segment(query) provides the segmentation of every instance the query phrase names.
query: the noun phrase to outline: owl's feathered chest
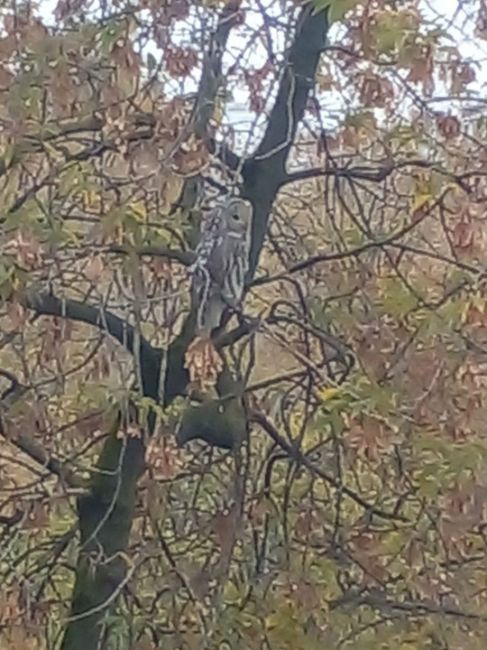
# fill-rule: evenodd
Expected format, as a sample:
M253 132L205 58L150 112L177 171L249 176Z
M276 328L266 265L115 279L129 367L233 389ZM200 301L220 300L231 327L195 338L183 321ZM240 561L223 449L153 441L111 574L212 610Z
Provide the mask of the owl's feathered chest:
M193 272L199 270L207 269L212 280L219 282L228 271L236 257L244 257L246 260L246 238L243 233L214 231L209 230L205 232L196 250L197 259L192 268Z

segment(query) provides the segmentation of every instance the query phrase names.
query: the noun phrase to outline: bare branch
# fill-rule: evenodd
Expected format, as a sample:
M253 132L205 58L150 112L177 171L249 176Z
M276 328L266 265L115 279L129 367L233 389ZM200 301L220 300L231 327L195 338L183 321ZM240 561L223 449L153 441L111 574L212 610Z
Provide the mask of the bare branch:
M41 444L24 432L13 437L8 435L8 441L35 461L49 472L59 477L63 483L69 487L83 490L89 488L89 482L68 468L67 464L49 454ZM5 436L3 426L0 421L0 433Z
M289 457L307 468L313 474L318 476L331 485L339 490L365 509L370 513L384 519L393 520L407 521L406 518L394 512L388 512L383 510L368 502L355 492L346 486L342 485L335 477L329 474L311 462L307 455L303 454L300 449L286 441L263 413L253 410L249 415L249 421L259 424L279 447L285 451Z
M385 612L391 613L395 611L415 616L421 615L425 616L430 614L482 621L487 621L487 617L483 615L462 610L454 606L448 606L438 605L432 602L417 600L394 601L388 595L376 590L371 590L371 593L357 593L355 592L347 593L342 597L331 602L330 606L334 608L348 605L352 603L359 605L367 605Z
M4 421L0 420L0 435L4 436L9 442L23 452L49 472L59 477L63 483L72 488L88 488L88 482L68 468L65 463L50 455L42 445L25 431L19 432L15 431L15 435L9 435L6 425L8 422L8 411L15 403L24 398L24 395L29 391L28 387L21 384L13 373L4 369L0 369L0 375L6 378L11 382L11 386L0 396L0 412L4 412ZM4 408L6 403L8 403L8 408Z
M449 190L448 187L431 205L418 220L413 220L401 229L390 235L376 240L371 240L360 246L349 250L332 253L317 254L293 265L286 270L272 276L258 278L252 282L252 287L259 286L283 279L290 275L306 269L320 263L353 257L357 257L363 253L370 250L383 248L396 242L419 225L425 218L431 214L433 210L441 204ZM472 271L472 266L465 269Z
M184 251L162 246L144 246L146 247L137 248L135 252L139 256L147 256L160 257L174 260L185 266L189 266L196 260L196 254L192 251ZM112 245L106 251L110 253L123 254L129 254L131 251L127 248L123 246Z
M0 368L0 375L10 381L11 385L0 395L0 400L5 398L9 394L16 390L20 385L18 378L14 374L7 370Z
M234 0L227 3L220 15L216 30L210 41L210 45L203 62L203 67L193 114L193 127L196 134L204 139L207 135L207 128L214 111L215 102L222 79L222 62L231 28L238 22L240 0Z
M134 346L135 332L133 326L114 314L105 310L102 306L97 307L71 299L57 297L51 294L42 292L36 293L30 291L21 298L24 306L42 315L49 315L84 322L107 332L132 353L134 352ZM145 338L140 337L140 346L143 351L154 351L152 347Z
M326 169L322 167L312 168L288 173L282 178L281 186L294 182L322 177L330 177L361 180L375 182L382 182L395 171L407 167L431 168L439 165L439 162L419 160L406 160L388 164L378 168L363 166L358 166Z
M326 177L343 178L349 180L360 180L378 183L382 182L393 173L402 169L409 167L427 169L431 169L440 174L449 178L455 182L463 189L468 192L468 188L463 181L468 174L456 175L442 168L441 163L437 161L417 160L405 160L396 162L392 162L381 167L376 168L365 166L358 166L326 169L321 167L313 168L287 173L282 179L280 187L291 183L315 178ZM478 174L478 172L472 172L472 174Z
M310 2L302 11L299 17L294 39L285 62L275 102L270 114L266 131L253 157L245 163L243 169L244 185L242 195L253 203L254 211L251 254L250 259L250 278L255 272L261 250L267 234L267 226L271 208L283 179L286 175L285 168L288 155L294 141L298 125L303 116L310 91L314 84L315 75L321 53L325 46L328 24L326 11L315 13Z
M320 55L325 46L325 41L328 24L326 11L315 13L310 2L303 10L298 18L294 41L289 50L288 56L283 68L283 72L276 99L269 118L268 126L261 142L253 157L254 162L273 159L273 164L279 163L283 170L290 149L294 141L298 125L304 113L309 93L314 84L315 74Z

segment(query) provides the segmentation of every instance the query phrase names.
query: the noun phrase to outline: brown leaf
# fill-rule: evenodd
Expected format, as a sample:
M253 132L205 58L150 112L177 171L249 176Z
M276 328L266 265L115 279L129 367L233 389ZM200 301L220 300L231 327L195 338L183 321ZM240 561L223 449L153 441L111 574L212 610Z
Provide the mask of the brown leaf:
M0 65L0 90L7 90L9 87L13 78L13 77L12 73L5 67L6 66Z
M53 110L56 115L61 116L70 112L74 104L78 94L78 88L75 83L75 78L69 70L67 65L58 64L50 73L49 88L52 98Z
M138 74L140 65L140 57L134 50L130 42L125 42L121 40L116 43L112 49L112 57L119 68L124 68L136 75Z
M190 175L199 171L207 164L209 157L209 153L206 145L204 141L191 133L181 144L175 152L173 156L173 168L178 173L184 175Z
M365 414L357 417L352 421L348 435L349 445L359 453L364 454L367 459L372 460L378 460L382 454L390 449L392 442L392 433L385 423L371 416Z
M300 513L296 521L295 526L295 530L297 537L303 540L308 539L311 533L320 528L321 523L316 514L312 509L308 508Z
M345 127L341 133L341 139L344 146L351 149L355 150L358 146L360 141L360 137L357 129L352 126Z
M12 35L10 35L0 39L0 60L7 60L10 56L15 50L17 46L15 37Z
M414 83L422 83L426 88L430 89L431 85L433 69L433 50L429 44L422 44L418 46L414 46L414 49L409 49L404 53L405 59L405 64L407 62L409 68L408 81Z
M384 107L389 104L394 95L394 92L392 84L389 80L371 73L367 73L364 77L361 89L361 99L365 107Z
M166 49L165 56L166 67L169 73L174 77L186 77L198 63L198 57L196 51L190 48L180 47L170 47Z
M245 70L244 75L245 81L248 87L250 96L250 108L255 112L261 112L265 106L265 101L264 94L265 90L264 86L264 82L267 76L272 69L272 65L270 61L267 61L261 68L250 70Z
M232 508L221 511L216 514L212 522L212 529L215 534L223 555L226 556L231 552L235 539L237 520L237 506L234 505Z
M32 529L45 528L49 523L49 515L48 510L46 505L38 502L34 502L32 506L31 510L26 518L23 523L23 527L26 529Z
M99 281L102 275L103 271L105 267L101 255L94 255L88 262L85 268L85 275L87 279L93 282Z
M85 0L59 0L55 8L54 13L55 17L59 20L61 20L67 17L76 13L80 12L82 8L85 3Z
M203 569L196 572L191 576L190 583L193 592L197 598L202 599L207 596L210 590L210 584L211 576L208 570Z
M475 81L476 77L475 70L471 65L465 62L460 62L456 61L451 66L451 92L454 94L458 94L464 91L467 85Z
M220 373L223 368L223 362L212 341L206 338L196 337L187 349L185 357L185 366L188 370L190 375L190 381L197 387L203 390L214 386Z
M157 24L154 33L156 42L159 46L163 46L166 44L167 30L162 28L169 25L175 20L181 20L187 17L189 13L189 4L188 0L173 0L170 2L158 2L150 3L158 7L158 19L160 22L161 28Z
M437 117L437 121L438 129L446 139L450 139L454 138L458 136L460 132L460 124L459 120L455 116L449 115L441 115Z
M273 512L273 505L269 498L262 496L255 503L251 504L249 509L248 516L249 520L256 526L262 525L265 520L266 516Z
M320 607L320 596L316 586L308 582L301 580L300 581L291 585L291 593L293 600L295 600L299 606L310 611L314 610Z
M479 38L486 39L487 41L487 3L485 0L481 0L479 9L476 21L474 34Z
M375 580L382 581L387 580L387 571L386 566L387 562L387 558L382 554L380 546L380 534L376 534L365 531L355 534L349 544L354 551L354 556L359 559L362 566L366 567L367 572L364 576L364 583L374 582Z
M48 30L42 23L39 19L36 19L24 24L21 31L22 41L30 47L38 43L43 42L48 34Z
M33 270L41 265L43 260L43 252L40 243L32 236L18 231L15 236L8 241L5 245L2 252L15 257L19 265L29 270Z
M462 218L454 227L451 234L452 244L457 251L462 251L464 252L472 249L474 241L474 226L468 218Z
M13 300L8 303L7 310L7 314L10 321L11 327L11 331L16 331L20 330L25 326L27 319L28 314L26 309L18 302Z
M156 478L167 479L173 478L177 473L177 456L178 450L174 447L169 445L167 441L163 439L162 443L155 440L151 440L147 449L147 463L153 471L153 474Z

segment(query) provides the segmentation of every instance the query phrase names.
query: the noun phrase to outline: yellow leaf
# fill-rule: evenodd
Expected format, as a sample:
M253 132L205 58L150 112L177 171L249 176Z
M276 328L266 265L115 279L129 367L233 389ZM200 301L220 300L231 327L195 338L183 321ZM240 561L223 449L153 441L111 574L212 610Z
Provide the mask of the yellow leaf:
M133 214L137 220L141 221L147 218L147 213L146 206L144 201L138 201L130 204L130 209Z
M417 194L414 198L412 206L412 209L413 213L419 210L427 205L432 199L433 198L431 194Z
M14 157L15 150L13 144L5 144L0 147L0 160L2 160L5 167L7 169L11 163Z
M214 108L212 118L215 122L217 126L221 126L222 121L224 116L224 99L218 95L214 104Z
M100 193L93 189L85 189L82 194L84 202L86 208L96 209L100 207L101 203L100 202Z
M485 313L486 307L486 303L485 298L484 298L479 294L474 294L471 299L471 303L479 312L484 313Z
M332 399L337 396L341 392L339 388L335 387L328 387L320 390L319 394L323 401L328 401Z

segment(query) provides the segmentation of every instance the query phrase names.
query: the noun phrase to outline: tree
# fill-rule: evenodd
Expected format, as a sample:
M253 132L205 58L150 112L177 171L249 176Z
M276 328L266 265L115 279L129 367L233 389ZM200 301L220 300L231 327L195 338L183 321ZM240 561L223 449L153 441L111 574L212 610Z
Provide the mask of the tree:
M60 0L52 17L42 3L4 3L0 44L0 190L1 408L0 501L2 647L142 649L159 648L481 648L486 634L485 563L486 441L484 436L486 308L484 220L487 195L482 57L466 57L468 38L485 50L487 10L484 0L458 3L450 18L422 2L193 2L185 0L92 2ZM195 345L195 319L190 306L188 276L202 219L211 202L232 189L253 205L252 245L243 314L228 313L208 348Z

